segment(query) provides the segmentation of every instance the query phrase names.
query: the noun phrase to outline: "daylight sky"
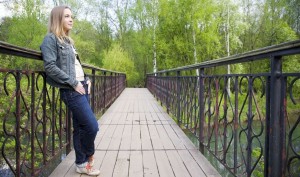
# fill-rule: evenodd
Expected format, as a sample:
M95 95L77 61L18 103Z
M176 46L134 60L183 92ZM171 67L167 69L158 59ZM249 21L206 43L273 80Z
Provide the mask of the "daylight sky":
M0 19L5 16L7 16L11 15L10 11L5 7L4 6L4 5L0 3Z

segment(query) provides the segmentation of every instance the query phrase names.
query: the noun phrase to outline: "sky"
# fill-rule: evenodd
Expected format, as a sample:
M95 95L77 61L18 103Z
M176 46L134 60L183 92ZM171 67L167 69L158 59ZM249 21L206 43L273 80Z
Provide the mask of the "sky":
M1 2L0 5L0 19L5 16L7 16L11 15L11 12L5 7L4 6Z

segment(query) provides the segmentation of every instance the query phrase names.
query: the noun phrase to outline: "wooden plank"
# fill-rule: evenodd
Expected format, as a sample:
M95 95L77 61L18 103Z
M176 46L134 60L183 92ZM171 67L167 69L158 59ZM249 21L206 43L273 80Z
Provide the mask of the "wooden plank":
M132 116L132 124L136 124L134 125L139 124L140 124L139 112L138 114L138 112L134 112Z
M133 113L134 111L134 100L132 100L132 96L133 96L132 94L131 96L128 100L128 110L127 110L129 113Z
M129 164L130 158L130 151L119 151L118 156L117 154L117 159L115 167L113 173L113 177L128 177Z
M145 115L146 121L148 125L153 124L154 124L153 118L151 114L152 113L145 113Z
M184 144L187 150L188 149L197 149L197 148L185 134L180 128L178 125L173 125L172 123L171 127L173 128L174 132L176 132L177 136L181 139Z
M128 124L132 125L133 123L133 117L134 117L132 112L128 112L126 119L126 120L125 124L130 125Z
M159 135L156 129L155 125L148 125L150 136L152 143L153 149L163 149L163 145L159 137Z
M142 161L143 163L142 151L131 151L130 154L130 161L129 176L132 177L143 177L143 165Z
M150 104L154 111L152 112L157 113L155 112L160 112L159 108L158 107L158 102L156 102L152 101L151 103L150 101Z
M159 120L164 121L168 121L172 120L171 117L166 117L162 114L164 113L158 112L160 113L156 113L157 116Z
M174 177L174 174L170 164L169 161L168 157L165 151L154 151L157 165L159 171L160 177Z
M142 152L143 154L143 163L144 173L144 177L159 177L158 169L154 154L154 151L144 151Z
M76 172L76 167L75 163L73 163L70 169L71 170L67 170L69 171L63 176L66 177L79 177L82 175ZM58 176L60 176L59 174Z
M130 150L131 142L131 141L132 125L125 125L121 140L120 150Z
M177 149L186 149L186 147L185 147L183 142L182 141L177 135L174 131L174 129L169 125L163 125L168 135L173 143L173 144L176 150Z
M159 116L163 116L165 119L166 120L167 120L169 124L176 124L177 126L177 124L173 118L169 115L167 114L169 113L164 112L159 114L161 115Z
M110 124L112 120L111 117L113 117L115 113L116 112L106 112L102 117L100 120L100 125L109 124Z
M124 106L120 108L120 110L118 111L123 112L127 112L125 113L129 112L128 109L129 111L130 101L130 100L126 98L122 98L125 99L124 104Z
M118 125L110 125L107 129L107 130L103 136L103 137L100 142L96 148L96 149L103 150L107 150L113 135L115 130L117 126Z
M152 105L156 113L165 112L162 106L161 105L160 101L155 101L157 102L152 102Z
M134 113L138 113L139 111L139 99L135 99L134 102L133 107L133 111Z
M140 113L144 113L146 108L145 103L146 99L144 96L142 99L138 100L138 112Z
M112 122L111 120L110 124L118 124L119 121L122 114L120 112L116 112L112 118L111 116Z
M101 166L103 162L105 156L107 152L108 151L100 151L96 150L94 156L94 168L96 169L100 169Z
M159 118L155 112L151 112L152 120L153 120L153 124L162 124Z
M193 177L206 176L202 169L201 168L191 155L189 151L187 150L178 150L178 153L183 161L185 165L188 170L190 175Z
M115 130L110 143L108 149L111 150L118 150L120 146L122 136L124 127L126 125L117 125L116 129Z
M126 124L127 114L128 113L122 112L121 111L121 115L120 115L118 124L121 125L122 124Z
M147 125L147 123L146 116L144 112L140 112L142 113L139 113L140 123L140 125Z
M141 143L140 130L140 125L133 125L132 128L131 146L131 150L141 150L142 142Z
M147 112L155 112L154 108L152 106L151 102L155 101L155 98L153 97L149 99L148 98L146 104L147 108Z
M163 126L164 125L156 125L156 128L157 130L162 143L163 143L164 149L175 149L175 148L171 140L165 130Z
M184 164L177 151L175 150L169 150L167 151L166 151L168 158L171 164L173 170L175 174L175 176L186 177L190 177L190 175Z
M94 142L96 148L98 146L106 131L106 129L110 126L108 125L103 125L101 126L100 124L99 130L97 134Z
M142 125L140 126L141 128L141 136L142 150L153 150L152 142L151 141L150 134L148 128L148 126L146 125Z
M74 165L75 157L75 152L73 151L71 151L68 155L55 170L51 173L49 177L54 177L61 176L68 173L68 171L74 171L75 173L75 167L72 167L73 163ZM80 176L79 174L78 176Z
M201 168L205 173L208 176L216 176L221 177L221 176L217 171L211 164L199 151L200 150L194 149L193 149L189 150L189 151L196 161Z
M107 153L106 153L100 168L100 175L98 176L103 177L112 177L114 169L115 166L118 153L118 151L107 151Z

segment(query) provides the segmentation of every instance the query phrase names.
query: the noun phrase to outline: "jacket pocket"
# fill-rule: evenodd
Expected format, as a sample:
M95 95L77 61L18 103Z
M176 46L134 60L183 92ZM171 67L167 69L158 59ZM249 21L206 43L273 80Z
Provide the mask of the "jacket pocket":
M68 47L61 44L58 44L58 50L59 50L58 54L58 58L57 62L58 62L57 64L59 68L60 68L65 72L67 72L68 65L68 61L69 51Z
M58 44L59 51L60 55L67 56L69 53L68 47L61 44Z

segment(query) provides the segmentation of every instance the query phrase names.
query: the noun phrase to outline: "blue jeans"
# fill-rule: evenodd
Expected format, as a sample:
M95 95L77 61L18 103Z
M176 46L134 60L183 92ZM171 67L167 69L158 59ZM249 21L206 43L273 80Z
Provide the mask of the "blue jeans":
M97 133L99 129L98 127L98 123L95 117L89 104L89 96L87 93L88 90L86 82L83 81L82 83L85 87L86 93L84 96L74 90L68 89L60 89L61 98L65 103L68 107L72 113L73 117L72 116L73 124L73 143L75 151L76 158L75 163L78 165L87 162L89 157L93 155L95 151L94 141Z

